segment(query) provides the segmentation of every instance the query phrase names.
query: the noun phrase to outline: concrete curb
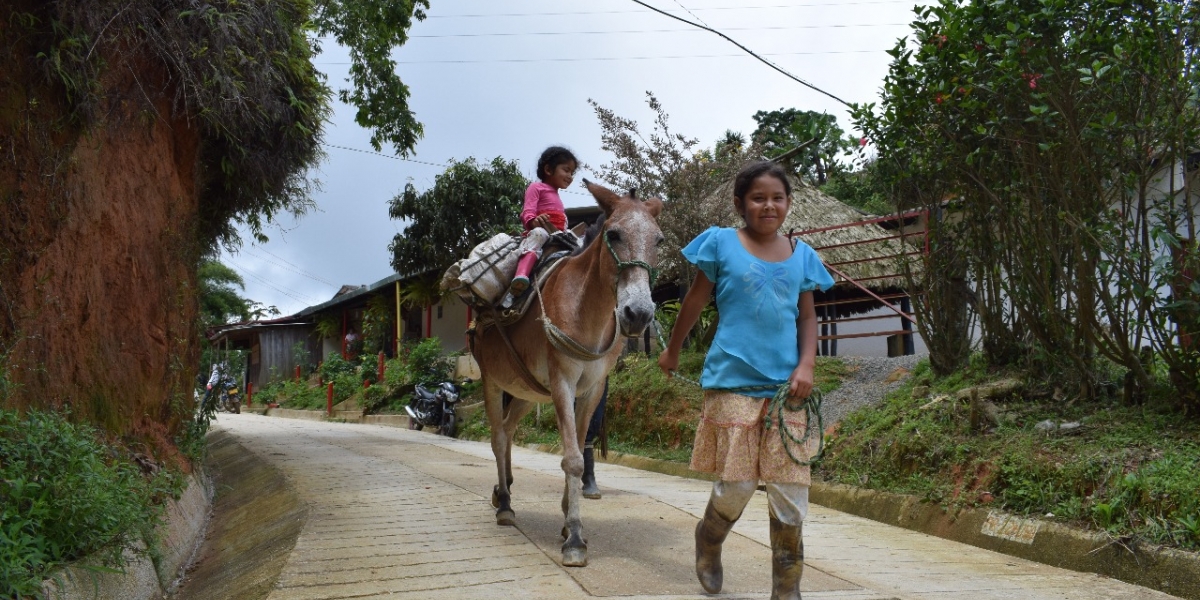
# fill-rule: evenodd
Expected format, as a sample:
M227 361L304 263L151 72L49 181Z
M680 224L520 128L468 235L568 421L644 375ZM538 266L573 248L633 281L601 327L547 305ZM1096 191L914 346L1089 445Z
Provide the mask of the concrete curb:
M125 551L126 566L120 572L102 572L93 569L99 563L87 558L57 570L42 585L44 597L59 600L109 599L132 600L149 600L161 597L175 586L202 540L212 500L213 493L202 472L198 470L188 477L188 484L178 500L170 500L167 504L163 524L157 529L161 539L161 554L153 558L138 553L145 550L145 546Z

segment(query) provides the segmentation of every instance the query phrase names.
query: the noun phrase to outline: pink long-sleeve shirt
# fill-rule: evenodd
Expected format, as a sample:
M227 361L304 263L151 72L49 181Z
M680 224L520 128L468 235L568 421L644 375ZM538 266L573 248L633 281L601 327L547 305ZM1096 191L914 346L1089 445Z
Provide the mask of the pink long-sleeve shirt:
M523 207L520 217L522 223L528 230L530 221L541 214L562 215L565 222L565 209L557 189L553 186L541 181L535 181L528 186L525 195Z

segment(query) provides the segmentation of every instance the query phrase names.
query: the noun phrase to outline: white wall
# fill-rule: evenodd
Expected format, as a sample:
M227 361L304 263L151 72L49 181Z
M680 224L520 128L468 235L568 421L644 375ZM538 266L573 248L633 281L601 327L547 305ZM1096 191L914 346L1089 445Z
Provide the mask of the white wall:
M466 346L465 332L468 326L467 311L467 306L456 297L443 298L442 303L426 309L432 313L427 315L428 331L424 332L426 337L436 337L440 340L444 353L448 353L463 350ZM439 306L442 312L439 317Z

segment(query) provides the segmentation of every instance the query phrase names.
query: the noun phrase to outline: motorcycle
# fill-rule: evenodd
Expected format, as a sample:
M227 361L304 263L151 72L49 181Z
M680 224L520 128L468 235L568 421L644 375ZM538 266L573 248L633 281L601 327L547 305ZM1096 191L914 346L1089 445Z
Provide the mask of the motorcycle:
M450 437L456 437L458 425L457 416L454 409L460 398L461 388L453 382L442 382L432 391L419 384L415 386L412 398L405 409L410 418L409 423L410 429L420 430L426 427L438 427L440 434Z
M218 411L240 414L241 403L237 383L231 377L225 376L220 378L216 384L204 394L204 402L206 406L212 403Z

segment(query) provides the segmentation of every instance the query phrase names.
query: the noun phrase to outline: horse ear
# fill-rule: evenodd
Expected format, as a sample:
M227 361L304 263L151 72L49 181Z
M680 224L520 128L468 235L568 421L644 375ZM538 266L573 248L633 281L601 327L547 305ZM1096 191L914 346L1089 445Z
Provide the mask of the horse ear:
M656 218L660 215L663 207L662 201L658 198L649 198L651 199L644 200L643 203L652 216Z
M583 181L585 186L595 199L597 203L604 211L606 215L611 215L613 211L621 199L619 196L610 190L600 185L584 179Z

